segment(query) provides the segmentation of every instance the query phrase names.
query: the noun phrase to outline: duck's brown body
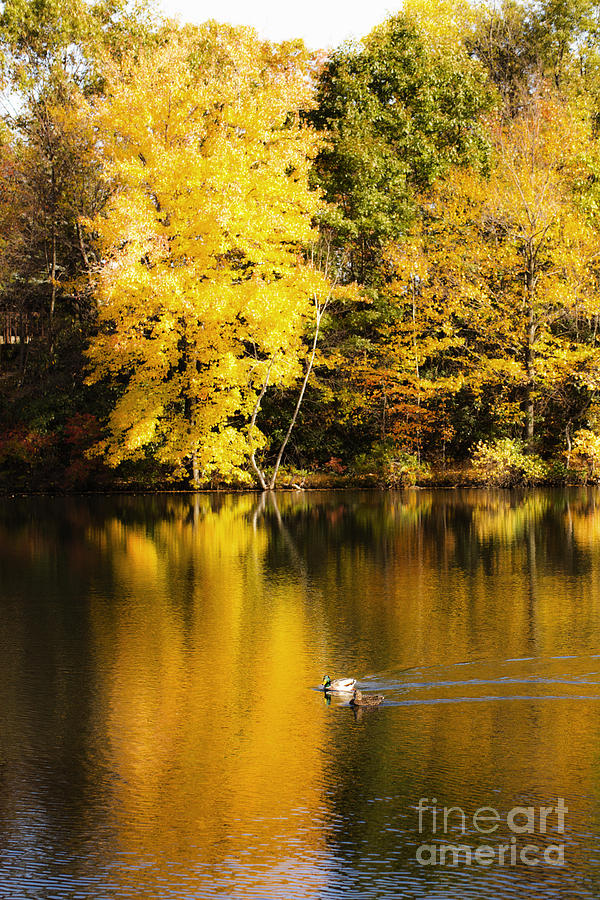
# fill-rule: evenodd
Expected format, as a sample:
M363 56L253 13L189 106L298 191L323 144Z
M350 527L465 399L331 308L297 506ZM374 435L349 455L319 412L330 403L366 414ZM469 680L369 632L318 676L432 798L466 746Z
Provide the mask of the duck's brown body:
M355 691L351 700L350 701L350 705L357 707L375 707L380 705L384 699L384 695L373 694L364 696L360 690Z

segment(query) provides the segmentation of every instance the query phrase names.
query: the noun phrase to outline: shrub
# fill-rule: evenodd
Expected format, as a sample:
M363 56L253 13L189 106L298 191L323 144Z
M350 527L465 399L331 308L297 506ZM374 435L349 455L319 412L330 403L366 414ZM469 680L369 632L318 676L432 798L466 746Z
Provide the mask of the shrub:
M346 472L347 467L343 465L340 457L336 457L332 456L326 464L325 462L324 468L335 474L342 475Z
M56 450L56 435L18 425L0 435L0 485L5 489L27 490L38 486L36 477L42 476L51 484L57 469Z
M482 483L505 487L534 484L546 481L549 473L546 463L536 454L526 453L523 441L505 438L491 442L479 442L476 446L472 459L472 465L476 479Z
M584 483L589 481L594 482L598 481L600 477L600 435L589 429L580 429L574 434L570 453L567 454L567 466L575 472Z
M395 487L414 486L418 480L428 475L428 467L420 463L416 455L400 451L385 443L379 443L374 445L369 453L360 454L354 461L353 468L356 475L362 478L374 480L389 487Z

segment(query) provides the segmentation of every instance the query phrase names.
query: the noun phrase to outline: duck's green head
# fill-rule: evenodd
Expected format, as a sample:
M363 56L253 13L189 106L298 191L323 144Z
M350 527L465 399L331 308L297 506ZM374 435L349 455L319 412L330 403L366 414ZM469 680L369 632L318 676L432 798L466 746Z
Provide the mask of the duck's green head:
M324 687L328 687L331 683L331 679L328 675L324 675L322 680L322 684Z

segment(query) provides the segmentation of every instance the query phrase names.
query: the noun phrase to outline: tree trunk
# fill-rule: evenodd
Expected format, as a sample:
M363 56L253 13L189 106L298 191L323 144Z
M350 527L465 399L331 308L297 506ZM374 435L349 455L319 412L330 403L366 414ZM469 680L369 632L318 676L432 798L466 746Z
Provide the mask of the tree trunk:
M56 300L56 236L53 224L52 233L52 250L51 273L51 293L50 314L50 318L52 322L54 316Z
M308 364L294 411L287 431L278 452L272 476L267 485L264 474L258 469L253 452L251 456L251 463L263 490L274 491L277 477L282 458L298 416L309 378L313 368L322 319L332 297L337 281L337 276L330 284L328 293L322 303L314 294L315 320L315 332ZM251 422L251 429L254 427L262 398L267 388L271 367L269 367L264 385L256 403ZM325 249L326 253L324 272L328 276L330 265L330 246L328 242ZM315 264L315 247L311 251L311 262Z
M416 291L415 276L411 275L412 309L413 339L413 346L417 384L417 407L418 411L417 415L416 428L417 459L419 466L421 462L421 387L420 370L418 356L418 346L416 330Z
M312 345L311 353L308 365L292 418L284 439L280 447L271 479L268 488L271 492L275 489L275 485L278 472L283 455L297 418L303 399L307 385L312 369L316 352L321 320L328 302L327 300L321 308L317 307L315 333Z
M262 388L257 398L250 423L249 433L249 437L251 437L262 400L269 384L271 370L274 360L272 360L268 368ZM259 483L263 491L267 491L268 487L263 473L257 465L255 455L255 450L252 450L250 461L253 469L259 481Z
M79 246L82 257L84 264L86 270L89 270L89 258L86 250L81 227L81 224L78 217L76 221L76 227L78 239Z
M49 346L50 358L51 360L54 352L54 318L56 302L56 246L56 230L54 221L53 220L51 235L51 265L50 269L51 291L49 315Z
M56 222L56 213L57 201L56 196L57 192L56 183L56 175L54 163L52 160L51 169L52 216L51 229L51 266L50 270L51 286L50 321L50 325L51 331L55 311L56 297L57 247Z
M527 313L525 355L526 380L524 404L525 420L524 436L528 449L532 448L534 436L534 422L535 358L536 325L533 304L536 279L535 272L535 257L532 252L529 259L526 280L527 302Z
M54 319L56 303L57 289L56 279L57 269L57 246L56 223L53 210L51 229L51 246L50 277L51 287L48 330L49 342L49 358L52 362L54 351ZM53 189L54 191L54 169L52 169L52 179Z

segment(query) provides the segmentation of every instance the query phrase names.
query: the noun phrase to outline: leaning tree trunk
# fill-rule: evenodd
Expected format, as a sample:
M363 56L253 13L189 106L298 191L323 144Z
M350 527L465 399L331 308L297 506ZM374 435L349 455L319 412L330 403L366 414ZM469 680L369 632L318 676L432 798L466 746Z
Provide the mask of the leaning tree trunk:
M255 426L258 413L260 409L261 403L269 383L271 370L273 365L274 359L272 359L270 363L260 392L257 398L250 423L249 434L251 436ZM267 491L268 488L264 474L260 469L256 461L255 451L253 448L250 458L251 465L259 481L259 483L263 491Z
M192 477L194 490L198 490L200 482L199 463L197 449L193 450L191 455L192 463Z
M280 447L271 479L268 485L268 490L274 491L277 477L282 458L296 421L303 399L314 362L322 317L327 305L327 300L322 307L317 307L315 333L312 345L311 353L305 375L293 414L290 423L283 441Z
M526 379L524 403L525 420L524 435L528 449L532 448L534 436L534 423L535 405L534 401L535 381L535 351L536 325L534 311L534 297L536 280L535 265L535 255L531 253L526 276L527 308L526 334L525 341L525 361Z
M314 363L322 318L329 305L338 280L337 276L330 282L328 294L321 303L316 293L313 297L315 310L315 332L307 366L293 414L284 438L279 449L271 478L268 484L263 472L261 472L256 462L254 451L252 454L250 460L263 491L274 491L281 462L299 413ZM257 399L250 424L251 432L254 427L262 399L267 388L272 363L271 363L262 389ZM327 241L324 265L321 267L329 279L330 263L331 265L330 245ZM315 264L315 248L313 247L311 254L312 263Z

